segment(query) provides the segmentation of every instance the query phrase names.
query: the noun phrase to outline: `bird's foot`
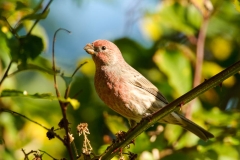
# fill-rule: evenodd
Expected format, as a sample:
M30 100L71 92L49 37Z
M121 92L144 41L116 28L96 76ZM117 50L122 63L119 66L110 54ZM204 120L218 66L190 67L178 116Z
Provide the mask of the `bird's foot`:
M125 138L126 132L122 131L120 131L115 134L116 136L116 140L113 140L113 143L118 143L125 140Z
M143 117L140 123L142 123L142 122L147 120L149 123L152 119L152 114L148 113L147 112L144 116L143 114Z

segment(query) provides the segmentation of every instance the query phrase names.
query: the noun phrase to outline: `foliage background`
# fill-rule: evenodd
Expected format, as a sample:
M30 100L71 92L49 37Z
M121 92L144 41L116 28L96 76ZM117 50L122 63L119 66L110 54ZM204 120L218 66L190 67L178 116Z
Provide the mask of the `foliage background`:
M94 65L90 57L83 52L83 45L99 38L113 40L119 47L128 63L138 70L159 88L170 102L191 89L194 77L196 58L196 43L200 27L203 22L203 15L199 12L204 11L203 5L198 1L191 1L200 7L200 11L192 4L185 0L177 1L170 1L155 1L142 3L135 1L131 3L127 1L122 2L110 1L71 1L82 13L75 21L80 21L82 25L75 25L71 28L75 31L70 36L64 33L58 35L56 45L56 56L59 69L65 75L71 75L75 67L87 60L87 64L83 66L75 78L71 87L70 97L81 91L77 98L82 106L76 110L70 106L67 115L71 125L77 148L81 152L83 138L77 136L76 125L83 122L88 123L90 134L89 139L96 155L102 153L111 142L116 132L120 130L127 131L128 125L124 119L106 107L96 95L93 84L94 70ZM240 105L239 100L240 78L238 74L223 82L222 86L210 90L199 97L192 107L193 111L190 116L192 120L205 128L214 134L215 138L207 142L200 140L195 136L175 125L161 125L157 124L137 138L135 146L131 146L129 150L138 154L139 159L161 159L165 160L176 159L194 159L233 160L240 159L240 123L239 113ZM204 51L204 60L202 70L202 81L209 78L240 59L239 56L240 34L239 1L212 0L213 10L208 23ZM41 149L59 159L66 156L67 152L62 143L56 139L48 140L45 129L16 115L5 112L0 112L0 159L23 159L24 155L21 151L22 147L26 152ZM23 68L24 70L6 79L0 87L1 92L5 89L14 89L26 91L30 94L39 93L50 93L55 94L51 72L51 61L50 57L52 38L55 30L63 26L59 26L50 11L49 15L34 27L32 34L41 38L43 42L43 53L33 58L27 57L26 64L33 64L41 67L47 71L34 70L28 66L23 66L23 58L18 59L10 69L10 73ZM10 109L30 118L49 128L56 127L62 115L57 101L49 99L37 99L18 97L0 97L0 107ZM16 26L21 18L33 14L36 10L36 6L42 1L33 1L27 0L23 1L9 1L1 0L0 5L0 15L6 17L12 27ZM11 58L13 49L12 40L13 36L5 22L1 17L0 24L0 72L2 77ZM18 30L19 35L25 35L36 18L26 18L22 20L22 25ZM64 79L58 78L60 90L64 92L65 86ZM63 23L69 17L58 15ZM61 1L55 1L50 5L50 9L56 5ZM117 13L117 7L121 3L122 12ZM108 18L111 12L119 17ZM37 41L31 41L29 47L34 45ZM120 18L122 13L126 14L124 19ZM96 15L87 13L96 11ZM72 8L65 8L70 13ZM183 106L183 113L188 106ZM46 154L43 158L50 159ZM43 1L42 8L47 2ZM57 133L64 134L63 130ZM104 8L109 8L105 13ZM120 26L122 30L116 30Z

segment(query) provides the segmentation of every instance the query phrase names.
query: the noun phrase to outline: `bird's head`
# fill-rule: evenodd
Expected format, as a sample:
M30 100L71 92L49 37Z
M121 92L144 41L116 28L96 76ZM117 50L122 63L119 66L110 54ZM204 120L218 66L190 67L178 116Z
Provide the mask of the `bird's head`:
M118 64L118 62L123 61L125 60L123 58L121 52L115 44L107 40L97 40L92 43L90 45L90 43L85 46L84 49L88 54L92 55L92 57L97 67L100 66L110 66Z

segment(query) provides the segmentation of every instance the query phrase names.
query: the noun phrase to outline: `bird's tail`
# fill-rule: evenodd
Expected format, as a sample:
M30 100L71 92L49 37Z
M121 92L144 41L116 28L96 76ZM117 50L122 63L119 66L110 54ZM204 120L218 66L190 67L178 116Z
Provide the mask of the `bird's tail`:
M206 141L210 138L212 138L215 136L198 125L188 119L183 116L179 114L178 113L178 117L179 115L182 121L181 124L178 124L182 127L187 130L191 132L196 135L203 140Z

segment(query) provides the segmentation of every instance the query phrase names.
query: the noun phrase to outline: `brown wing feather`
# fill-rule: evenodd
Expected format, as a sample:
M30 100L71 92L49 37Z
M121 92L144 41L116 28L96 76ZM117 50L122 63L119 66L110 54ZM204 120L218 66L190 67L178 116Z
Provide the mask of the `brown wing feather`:
M135 80L130 82L132 83L132 84L140 88L145 90L156 97L160 100L162 101L166 104L168 104L168 101L166 99L158 90L153 84L144 77L141 75L135 75Z

